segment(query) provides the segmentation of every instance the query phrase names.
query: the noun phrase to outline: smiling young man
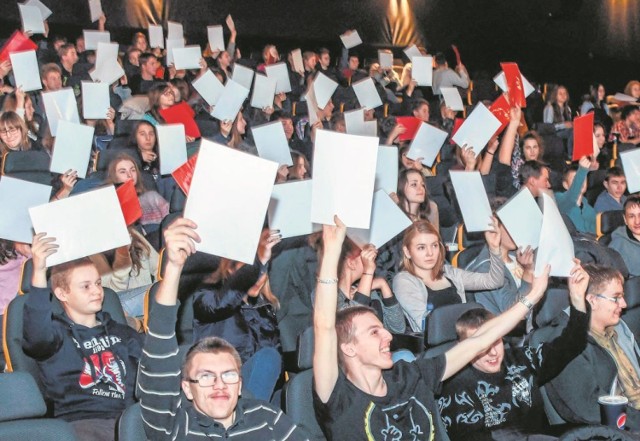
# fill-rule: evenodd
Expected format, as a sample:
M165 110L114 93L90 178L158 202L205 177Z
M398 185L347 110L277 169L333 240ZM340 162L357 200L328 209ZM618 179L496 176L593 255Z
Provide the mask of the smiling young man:
M609 247L617 251L623 259L629 271L630 276L636 276L640 275L640 196L634 195L628 197L624 204L624 218L625 226L618 227L612 234Z

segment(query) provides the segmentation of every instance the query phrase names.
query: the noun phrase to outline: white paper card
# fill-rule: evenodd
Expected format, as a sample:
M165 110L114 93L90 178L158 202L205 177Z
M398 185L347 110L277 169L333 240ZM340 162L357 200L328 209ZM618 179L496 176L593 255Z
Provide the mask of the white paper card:
M44 21L40 9L36 6L29 5L23 4L18 3L18 5L21 17L23 30L25 33L30 32L33 34L43 34L47 31L45 31Z
M451 181L453 185L458 203L463 217L465 227L468 232L475 232L486 231L491 229L492 210L479 172L455 171L450 171Z
M33 6L37 6L41 13L42 19L46 20L52 15L52 11L44 4L41 1L37 0L29 0L23 3L26 5Z
M83 115L84 119L106 119L108 111L110 107L109 89L110 85L107 83L96 83L83 81L81 84L82 92L82 97Z
M2 216L0 216L0 238L13 241L25 243L31 243L33 234L31 220L28 209L32 207L48 203L52 190L51 186L34 183L10 177L11 176L3 176L0 180L0 203L3 208Z
M521 248L531 247L533 249L537 249L540 239L540 234L542 226L542 213L535 200L527 188L524 187L495 212L498 216L516 245Z
M342 42L346 49L350 49L359 45L363 43L356 29L352 31L341 35L340 38Z
M130 238L114 186L110 186L102 188L29 209L32 222L36 233L46 232L48 237L54 237L59 247L57 252L47 258L46 262L47 268L55 265L120 247L130 243Z
M635 102L638 100L637 99L631 96L627 95L623 93L616 93L613 98L616 100L626 102Z
M464 105L462 99L458 90L456 87L441 87L440 90L445 102L446 106L455 111L464 111Z
M372 244L378 249L410 226L412 222L384 190L379 190L374 194L371 215L370 228L366 229L347 228L347 236L357 244L361 249L368 244Z
M36 53L33 49L29 51L9 53L14 76L17 87L21 87L24 92L28 92L42 89L42 85L39 73L39 68Z
M234 66L232 76L233 81L249 90L251 89L253 80L254 72L253 70L238 63L235 63Z
M100 41L97 44L98 48L96 54L96 67L90 73L91 80L112 84L124 75L125 73L122 67L118 61L118 49L119 47L117 43L107 43Z
M301 49L294 49L291 53L292 56L293 66L294 71L300 73L304 73L304 66Z
M393 53L387 50L379 50L378 53L378 58L380 66L383 69L391 69L393 66Z
M200 60L202 59L202 55L200 46L196 45L192 45L181 48L173 48L173 58L175 67L177 70L190 69L200 69Z
M322 229L322 225L311 223L311 208L312 180L297 181L274 185L268 209L268 218L269 228L279 230L282 238L286 238L310 234L314 232Z
M103 15L103 11L101 3L101 0L88 0L90 12L91 20L91 22L95 22L99 20L99 18Z
M422 122L414 138L411 142L410 148L407 154L407 158L414 160L419 158L423 158L421 162L430 168L433 164L448 135L448 133L429 124Z
M150 24L148 28L149 42L149 47L154 48L164 48L164 38L163 29L161 25L156 25Z
M422 54L416 45L411 45L413 46L408 47L403 51L407 57L407 58L413 62L413 57L420 56L422 56Z
M223 29L221 25L213 25L207 27L207 32L209 47L212 52L220 51L224 51L225 47L223 35Z
M183 124L162 124L156 126L158 137L158 141L160 164L160 175L169 175L177 168L184 164L188 159L185 134L185 129Z
M211 115L221 121L234 121L243 104L249 93L249 89L245 88L233 80L228 80L222 93L219 98Z
M416 80L418 86L431 86L432 84L433 65L431 56L421 56L414 56L412 59L412 67L411 71L413 80Z
M378 152L376 170L376 174L374 190L383 190L388 194L393 192L397 192L398 172L398 150L396 147L378 146Z
M287 93L292 91L291 87L288 70L287 66L285 62L275 63L276 64L267 65L265 68L267 76L277 81L276 88L276 93Z
M316 134L313 167L312 222L330 225L334 224L334 214L338 216L348 227L369 229L372 199L374 187L378 148L378 138L350 135L324 130L318 130ZM358 172L354 173L353 164L358 164Z
M350 111L344 112L344 116L346 131L347 134L358 135L365 136L364 132L364 108L360 108Z
M166 58L165 62L167 67L174 63L173 50L179 48L184 48L185 44L183 38L171 39L167 38L165 43L166 47Z
M338 86L338 83L334 81L325 75L319 72L316 77L314 81L313 86L317 107L320 109L324 109L330 99Z
M317 104L315 93L315 81L311 81L304 96L304 101L308 102L307 103L308 109L309 122L312 127L319 119L318 113L321 111L320 110Z
M57 136L58 121L62 120L76 123L80 123L80 119L73 89L69 88L64 88L60 90L49 92L43 92L42 96L48 121L52 136Z
M478 103L470 115L465 120L459 129L452 138L455 143L462 147L466 145L468 147L472 147L476 155L479 155L495 132L497 131L501 124L499 120L481 103Z
M107 43L111 43L110 36L110 32L106 31L88 30L83 30L83 32L85 43L85 48L88 50L97 50L99 42Z
M50 167L50 172L63 174L69 170L73 170L77 172L79 178L83 179L86 177L86 173L91 155L94 131L94 127L86 125L60 120L58 124L57 136L55 138L53 152Z
M352 84L356 96L361 106L367 109L374 109L382 105L383 103L371 77L368 77Z
M285 164L292 167L293 163L282 122L278 121L269 123L254 127L251 129L259 156L263 158L277 163L280 165Z
M268 107L273 107L274 96L276 89L276 80L261 74L256 74L253 89L251 101L251 106L255 108L264 109Z
M640 191L640 148L626 151L620 153L620 157L627 183L627 188L630 194Z
M503 92L507 92L508 88L506 82L506 76L502 70L493 78L494 84L498 85ZM525 98L535 91L533 86L522 74L521 76L524 88Z
M195 89L210 106L214 106L217 102L224 89L224 86L211 70L207 69L205 72L192 82L192 84Z
M167 39L176 40L184 40L184 35L183 26L181 23L170 21L169 20L167 25L168 29L168 32Z
M542 273L546 264L551 264L551 269L550 275L558 277L569 277L571 269L575 265L573 261L574 255L574 249L573 242L555 202L552 197L543 192L542 194L543 210L543 217L539 245L536 255L535 270L535 275L538 276Z
M253 264L265 216L270 199L278 166L276 163L202 139L198 157L185 208L184 217L193 220L198 226L197 231L202 241L196 244L196 248L201 251L230 259Z

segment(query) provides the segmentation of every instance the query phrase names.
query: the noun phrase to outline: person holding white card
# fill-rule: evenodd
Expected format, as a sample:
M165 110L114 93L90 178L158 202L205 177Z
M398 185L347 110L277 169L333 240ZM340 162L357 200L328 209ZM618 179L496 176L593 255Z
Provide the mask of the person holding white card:
M157 56L153 54L142 52L138 59L139 67L139 74L128 79L129 86L133 94L145 94L150 90L152 86L161 81L155 77L156 73L160 66Z
M246 132L247 123L243 115L242 110L240 110L233 121L221 121L220 126L219 133L218 133L212 137L212 141L234 148L238 148L243 143Z
M435 55L434 59L436 66L435 70L433 72L432 88L435 95L441 95L440 90L441 87L458 87L465 89L469 87L469 82L470 80L468 72L463 64L458 64L455 69L455 71L448 67L448 63L444 54L440 52Z
M149 173L155 181L159 175L159 167L158 146L156 129L152 124L146 121L142 120L134 127L130 137L130 147L135 148L141 160L143 173Z
M421 220L419 219L427 220L439 231L439 218L438 207L433 201L428 198L427 190L423 175L420 171L413 169L405 169L400 172L398 178L398 183L397 202L399 206L412 221Z
M456 268L445 262L446 250L437 229L426 220L416 221L405 233L403 241L403 270L393 278L393 290L404 311L406 317L413 331L418 332L423 331L423 319L430 305L434 308L450 304L467 303L465 290L492 290L501 287L504 282L504 265L502 264L500 251L501 233L496 218L486 220L493 228L484 232L490 253L490 267L488 273L479 273Z

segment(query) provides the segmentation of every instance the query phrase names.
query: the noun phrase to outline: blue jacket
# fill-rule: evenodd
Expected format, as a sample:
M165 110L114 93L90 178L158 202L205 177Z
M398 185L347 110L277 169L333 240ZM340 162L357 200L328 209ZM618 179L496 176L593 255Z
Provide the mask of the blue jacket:
M579 166L571 186L568 191L555 194L557 204L560 212L567 215L571 220L579 232L596 234L596 213L594 209L588 202L586 198L582 197L581 207L577 205L577 198L579 197L582 186L587 177L588 169Z

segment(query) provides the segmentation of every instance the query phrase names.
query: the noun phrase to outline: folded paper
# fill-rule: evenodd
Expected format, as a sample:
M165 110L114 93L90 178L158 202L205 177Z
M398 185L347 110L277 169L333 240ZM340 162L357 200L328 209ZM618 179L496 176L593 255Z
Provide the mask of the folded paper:
M376 165L376 173L374 190L376 191L382 189L388 194L397 192L398 170L398 149L394 146L390 147L384 146L379 146Z
M161 25L156 25L150 24L148 28L149 40L149 47L154 48L164 48L164 38L163 29Z
M455 111L464 111L464 106L459 92L456 87L441 87L440 90L443 97L445 101L446 106Z
M620 153L620 157L627 182L627 189L631 194L640 191L640 147L635 149L629 150Z
M117 195L124 219L127 226L131 225L141 218L143 213L133 180L129 180L119 186L116 190Z
M207 26L207 33L209 46L211 51L215 52L216 51L224 51L225 47L223 33L223 29L221 25Z
M276 80L261 74L256 74L253 89L251 101L251 106L255 108L264 109L268 107L273 107L274 96L276 89Z
M350 49L359 45L363 43L357 31L353 29L353 31L343 34L340 37L341 40L346 49Z
M593 136L594 136L594 112L590 112L582 116L575 118L573 122L573 140L574 138L572 160L576 161L585 156L593 156L594 152Z
M43 92L42 95L47 118L52 136L57 136L58 121L62 120L76 123L80 123L80 119L73 89L69 88L64 88L56 91Z
M412 79L416 81L418 86L431 86L432 84L433 67L432 56L421 56L414 56L412 59L412 70L411 68Z
M187 161L187 152L185 136L185 128L183 124L162 124L156 126L158 137L158 146L160 162L160 171L161 175L171 174L175 170Z
M200 61L202 58L201 48L197 45L191 45L180 48L173 48L173 57L174 65L177 70L190 69L200 69Z
M214 106L217 102L224 89L224 85L209 68L205 72L191 83L194 88L210 106Z
M251 90L253 80L254 72L253 70L238 63L234 64L233 72L231 77L233 81L247 89Z
M287 93L292 91L289 76L289 71L285 62L275 63L276 64L267 65L265 68L267 76L272 79L276 79L276 93Z
M221 121L234 121L243 104L249 93L249 89L246 88L232 80L228 80L222 93L219 98L211 115Z
M351 85L361 106L367 109L374 109L383 105L382 101L373 81L372 77L367 77Z

